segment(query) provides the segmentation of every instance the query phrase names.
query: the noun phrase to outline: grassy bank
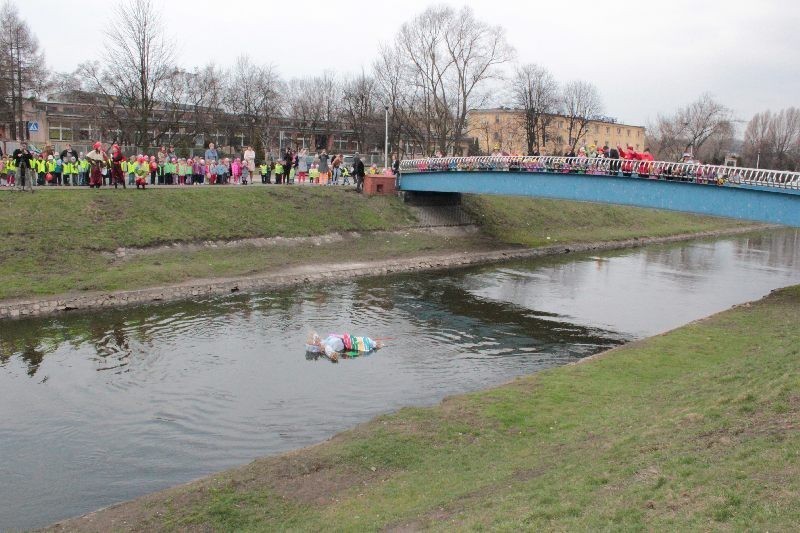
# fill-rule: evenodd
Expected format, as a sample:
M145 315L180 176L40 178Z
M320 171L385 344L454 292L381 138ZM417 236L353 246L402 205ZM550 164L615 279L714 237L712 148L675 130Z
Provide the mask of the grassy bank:
M556 242L563 243L608 241L639 237L656 237L729 228L751 224L725 219L698 216L660 210L633 208L613 205L555 200L482 195L473 195L464 197L464 205L482 225L486 234L496 237L506 243L536 247Z
M143 248L167 244L277 236L288 237L320 235L334 232L392 230L415 224L415 214L397 198L365 197L341 189L296 187L252 188L241 187L138 191L43 191L39 194L0 193L0 210L3 214L5 238L0 241L0 262L5 282L0 288L0 299L58 294L75 291L129 289L173 283L200 277L245 275L305 262L407 257L426 252L469 251L518 244L535 247L544 243L611 240L733 228L744 224L733 221L673 213L590 204L502 197L467 197L465 203L485 231L480 237L444 238L433 235L393 235L310 248L291 246L262 248L208 249L192 252L170 250L122 261L112 255L117 248Z
M538 373L491 390L450 398L435 408L407 408L344 433L322 445L278 457L259 460L248 466L134 501L64 525L67 529L109 530L122 525L143 530L346 530L489 529L510 530L793 530L800 521L800 338L795 314L800 305L800 285L663 335L625 346L586 363Z

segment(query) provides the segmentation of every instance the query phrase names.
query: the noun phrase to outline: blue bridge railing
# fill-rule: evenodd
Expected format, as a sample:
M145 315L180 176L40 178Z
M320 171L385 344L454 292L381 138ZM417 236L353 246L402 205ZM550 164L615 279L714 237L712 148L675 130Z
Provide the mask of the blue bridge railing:
M782 189L800 190L800 172L734 167L694 163L634 160L601 158L544 156L480 156L476 157L450 157L404 160L400 166L401 173L430 173L442 171L460 172L480 171L581 174L592 175L613 175L686 182L707 185L743 185Z

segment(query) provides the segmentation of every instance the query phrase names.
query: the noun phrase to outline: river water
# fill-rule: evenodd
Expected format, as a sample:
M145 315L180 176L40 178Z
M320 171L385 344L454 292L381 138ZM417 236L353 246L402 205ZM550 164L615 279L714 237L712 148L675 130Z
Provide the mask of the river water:
M500 384L515 376L570 362L633 339L659 333L791 284L800 283L800 230L779 230L760 234L589 255L567 255L440 273L403 275L348 281L261 294L103 312L96 318L90 315L0 323L0 529L36 527L244 463L256 457L314 444L341 430L405 405L431 405L448 395ZM307 358L302 345L310 328L322 333L342 331L391 338L387 347L370 356L333 363Z

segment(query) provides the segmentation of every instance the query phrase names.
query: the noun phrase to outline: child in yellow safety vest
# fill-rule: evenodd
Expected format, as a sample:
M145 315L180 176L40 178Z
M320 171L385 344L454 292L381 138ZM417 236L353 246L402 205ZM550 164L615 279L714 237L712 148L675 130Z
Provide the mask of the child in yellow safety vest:
M32 167L35 172L37 176L37 185L41 186L45 184L45 176L46 172L44 155L40 153L40 156L32 161Z
M84 158L82 153L81 153L77 164L78 168L79 179L79 183L82 187L88 185L88 176L90 168L89 161Z
M5 170L7 177L7 186L14 186L16 182L16 176L17 168L15 162L13 158L9 158L5 166Z
M123 172L127 175L128 185L133 186L135 183L137 166L138 166L137 160L136 156L131 155L127 162L123 162Z
M46 184L50 185L54 184L56 168L56 162L53 156L49 155L46 161L45 167L46 177Z
M311 167L309 170L309 179L310 183L319 183L320 173L318 166L316 163L312 163Z
M10 158L6 156L0 162L0 186L8 186L8 167Z
M69 157L67 162L65 164L65 185L77 186L79 185L78 176L78 165L77 160L73 157Z

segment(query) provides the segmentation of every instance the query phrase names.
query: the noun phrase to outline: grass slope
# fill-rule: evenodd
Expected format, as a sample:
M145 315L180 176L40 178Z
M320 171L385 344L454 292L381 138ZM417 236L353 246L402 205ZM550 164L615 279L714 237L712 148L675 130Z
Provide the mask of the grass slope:
M557 242L566 243L620 240L636 237L656 237L738 227L752 223L659 210L634 208L613 205L555 200L500 196L471 196L464 196L464 205L483 227L486 233L500 239L504 242L534 247Z
M406 408L344 433L322 445L278 457L259 460L250 465L100 512L96 515L64 524L65 529L104 530L120 527L148 530L276 531L461 529L635 531L646 530L794 530L800 521L800 338L795 314L800 305L800 286L779 291L764 299L650 339L624 346L590 362L539 373L491 390L450 398L435 408Z
M610 240L731 228L743 224L735 221L640 209L556 201L503 197L467 197L465 203L485 230L484 239L453 239L389 236L377 242L362 241L351 247L331 246L307 250L284 247L205 250L193 253L167 251L120 263L108 254L120 247L147 247L169 243L281 236L285 237L319 235L331 232L389 230L410 226L415 220L413 212L396 197L365 197L342 189L318 187L270 187L208 188L138 191L41 191L35 194L0 193L0 209L5 231L0 243L0 266L3 270L5 283L0 286L0 299L57 294L74 291L129 289L167 284L200 277L245 275L301 262L409 256L427 251L475 250L514 244L535 246L547 243Z

